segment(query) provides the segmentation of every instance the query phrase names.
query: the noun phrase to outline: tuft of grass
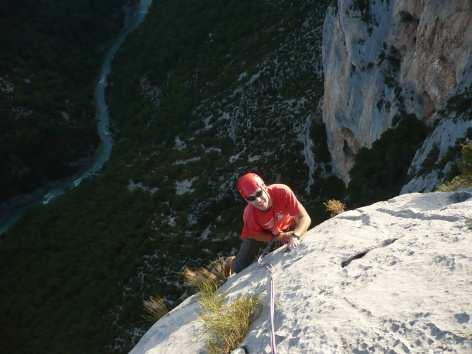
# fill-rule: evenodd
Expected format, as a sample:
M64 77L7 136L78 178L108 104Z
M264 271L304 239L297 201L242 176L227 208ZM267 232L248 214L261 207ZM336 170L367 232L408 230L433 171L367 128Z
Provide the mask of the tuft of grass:
M197 269L193 270L185 266L182 275L184 280L184 284L196 290L200 290L203 285L207 282L211 280L216 282L216 276L204 267Z
M340 201L335 199L331 199L324 203L324 205L327 211L330 215L332 217L333 217L344 212L346 208L344 203Z
M208 279L208 280L200 284L199 301L202 311L202 317L208 314L218 314L222 312L225 302L225 298L222 294L217 292L218 284L213 280Z
M260 300L255 296L244 296L238 297L233 303L229 303L223 293L217 291L219 287L226 278L224 272L224 258L219 258L207 267L203 267L196 270L185 268L183 272L185 283L199 291L199 301L201 309L200 320L203 322L204 332L207 337L207 348L209 354L229 354L232 350L236 349L246 336L251 323L256 316L261 305Z
M226 261L224 257L220 257L210 263L208 267L209 271L215 276L216 281L220 284L221 284L226 280L227 276L225 268L225 265Z
M460 188L465 188L472 187L472 143L462 145L462 159L458 164L461 174L453 178L452 180L441 185L437 189L437 191L446 192L454 191Z
M143 302L143 304L145 311L145 316L144 314L145 319L155 322L168 313L169 310L166 304L165 299L159 296L152 296Z
M219 258L211 262L207 267L203 267L193 270L185 266L182 274L185 284L193 288L198 291L202 291L202 287L208 286L208 283L214 282L217 287L223 283L226 279L225 272L225 261L223 257L219 257Z
M236 349L246 336L254 316L261 304L259 299L255 296L244 295L238 298L233 302L228 304L224 296L216 291L216 285L213 281L208 281L200 292L200 303L202 310L200 318L203 323L205 333L207 337L208 354L229 354L232 350Z

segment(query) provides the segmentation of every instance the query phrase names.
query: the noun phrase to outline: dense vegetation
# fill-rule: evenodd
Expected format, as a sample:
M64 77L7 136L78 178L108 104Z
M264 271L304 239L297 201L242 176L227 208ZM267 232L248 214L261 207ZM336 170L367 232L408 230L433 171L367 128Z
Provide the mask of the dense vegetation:
M322 203L329 198L341 198L344 190L340 180L324 177L329 170L329 158L324 141L324 127L319 121L318 105L322 88L322 76L314 70L320 66L321 27L327 2L306 1L302 2L281 1L161 0L153 7L144 25L131 36L118 56L112 71L110 106L115 143L112 157L100 175L47 206L34 209L0 241L0 282L4 291L0 293L0 340L5 351L11 353L126 353L150 325L143 317L142 301L152 295L163 295L171 306L187 295L179 276L185 265L202 266L219 255L233 253L238 245L243 203L235 193L234 182L239 173L248 169L258 171L269 183L280 181L292 186L318 223L326 217ZM314 184L307 185L309 174L303 155L303 139L311 136L314 145L308 148L316 157L319 169L313 172Z
M106 44L120 28L122 20L121 6L126 0L109 0L95 1L83 0L65 1L5 0L0 6L0 112L0 155L2 159L0 166L0 202L20 193L28 192L47 181L70 175L77 171L83 163L79 159L91 156L98 142L93 94L95 82Z
M460 188L472 188L472 143L462 145L461 154L461 158L458 165L459 165L460 173L447 183L440 186L437 190L447 192L456 190Z
M472 140L472 128L469 128L462 132L462 137L457 139L454 143L448 146L446 151L442 141L434 140L430 141L431 145L427 154L417 167L415 162L409 170L409 179L437 179L436 185L443 183L442 190L458 188L464 180L465 182L468 178L463 179L464 173L460 160L464 158L464 150L463 146L469 145ZM455 125L457 130L462 125L472 121L472 108L470 104L472 97L472 90L470 85L454 95L450 96L440 110L438 110L431 137L437 136L437 133L447 131L450 127ZM454 183L446 183L458 175Z
M350 172L350 181L348 189L349 202L351 207L357 207L369 204L381 200L385 200L393 197L399 194L402 186L406 183L408 169L416 151L427 135L428 131L423 122L418 120L414 117L409 116L405 116L393 127L384 132L379 140L375 141L370 148L365 147L360 149L356 156L354 166Z

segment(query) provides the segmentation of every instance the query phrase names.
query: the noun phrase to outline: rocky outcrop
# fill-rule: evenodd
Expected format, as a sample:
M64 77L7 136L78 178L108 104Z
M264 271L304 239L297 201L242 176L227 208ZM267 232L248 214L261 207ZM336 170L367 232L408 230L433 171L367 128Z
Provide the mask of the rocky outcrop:
M279 249L264 259L275 268L276 308L275 323L279 353L444 353L467 353L472 351L472 255L472 190L450 193L408 194L393 199L343 213L317 226L309 232L299 248L289 252ZM138 343L130 354L205 353L205 342L199 317L198 297L193 296L157 322ZM243 294L257 294L262 300L264 307L261 315L253 324L244 344L249 353L269 353L268 295L266 290L267 270L255 264L227 281L220 290L231 299Z
M440 116L436 114L450 96L460 93L472 83L472 2L465 0L453 0L445 2L440 0L425 1L421 0L374 0L370 1L348 0L338 0L336 11L332 10L325 20L323 38L324 95L323 118L327 128L328 144L333 160L334 172L347 183L349 179L349 171L353 165L355 155L362 146L370 147L395 120L407 115L415 116L431 126Z
M408 173L409 181L401 188L401 194L415 192L429 192L439 185L445 182L454 174L455 161L458 150L456 147L459 141L465 141L465 139L472 139L472 120L466 120L461 117L454 117L457 119L445 119L441 121L417 151L410 166Z

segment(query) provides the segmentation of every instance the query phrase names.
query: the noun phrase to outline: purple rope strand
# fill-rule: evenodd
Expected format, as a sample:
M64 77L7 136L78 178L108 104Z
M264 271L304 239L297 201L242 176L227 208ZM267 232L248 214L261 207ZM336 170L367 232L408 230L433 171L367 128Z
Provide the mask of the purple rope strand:
M270 304L269 319L271 326L270 344L271 348L272 354L277 354L276 340L275 333L275 323L274 319L275 315L275 288L273 274L273 267L269 264L263 263L263 258L270 250L272 243L270 243L266 248L258 259L258 265L265 266L269 273L269 279L268 286L269 284Z
M275 313L275 289L274 285L273 272L272 268L266 267L269 269L270 273L270 312L271 334L271 344L272 354L277 354L276 340L275 335L275 325L274 321Z

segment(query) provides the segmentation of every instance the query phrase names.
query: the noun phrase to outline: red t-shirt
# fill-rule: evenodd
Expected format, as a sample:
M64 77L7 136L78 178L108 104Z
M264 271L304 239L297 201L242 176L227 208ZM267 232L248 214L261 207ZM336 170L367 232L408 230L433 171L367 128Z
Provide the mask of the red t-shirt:
M246 207L243 214L244 225L241 234L241 239L247 239L251 236L266 231L270 231L275 238L281 231L286 231L292 227L295 223L295 217L299 215L304 209L302 205L297 199L292 190L287 186L283 184L274 184L267 187L272 203L272 207L266 211L262 211L249 204Z

